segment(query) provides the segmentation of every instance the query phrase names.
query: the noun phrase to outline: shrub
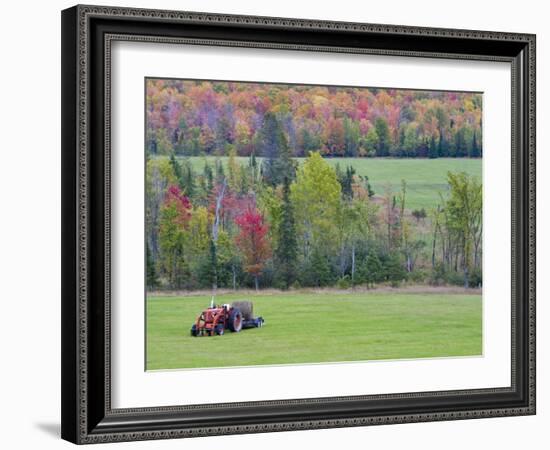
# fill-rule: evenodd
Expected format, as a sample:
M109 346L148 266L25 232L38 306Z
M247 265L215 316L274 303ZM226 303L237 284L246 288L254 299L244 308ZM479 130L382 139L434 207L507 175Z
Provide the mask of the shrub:
M445 277L445 281L449 284L457 286L464 286L464 274L461 272L450 271L446 273Z
M430 279L430 274L425 270L421 269L417 269L415 270L414 270L408 274L408 278L411 282L416 283L423 283Z
M345 276L339 279L336 284L339 289L347 289L351 288L352 284L349 275L345 275Z
M412 211L412 214L413 216L417 221L425 219L427 216L427 214L425 208L420 208L422 209L416 209Z
M478 268L477 268L473 270L472 271L469 276L469 286L473 288L482 286L482 270Z
M433 267L430 277L430 281L429 279L430 284L438 286L444 284L446 281L446 273L444 265L441 263L437 263L434 268Z

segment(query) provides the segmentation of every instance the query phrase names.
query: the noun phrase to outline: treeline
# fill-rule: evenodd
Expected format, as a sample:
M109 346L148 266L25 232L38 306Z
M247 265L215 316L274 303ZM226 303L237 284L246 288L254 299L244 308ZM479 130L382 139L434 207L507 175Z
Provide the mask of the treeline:
M404 281L459 284L467 287L481 285L482 187L477 180L462 173L448 173L449 193L433 211L410 211L407 207L407 185L404 180L398 193L388 189L375 197L367 177L359 177L351 166L332 168L317 151L312 153L299 168L293 160L285 134L274 115L269 115L261 130L261 146L268 156L259 164L253 153L246 164L240 165L233 149L225 166L218 160L212 165L206 160L202 172L196 172L188 161L179 159L173 154L168 158L149 158L147 163L146 206L147 281L149 288L190 289L223 287L237 289L242 287L275 288L335 286L344 288L362 284L369 287L379 283L399 284Z
M152 155L182 155L191 156L208 155L227 156L233 151L239 156L265 156L260 149L262 127L268 114L274 115L281 124L294 157L303 157L316 150L323 156L370 157L482 157L482 94L412 90L225 82L148 79L146 89L146 112L147 116L146 139L147 152Z

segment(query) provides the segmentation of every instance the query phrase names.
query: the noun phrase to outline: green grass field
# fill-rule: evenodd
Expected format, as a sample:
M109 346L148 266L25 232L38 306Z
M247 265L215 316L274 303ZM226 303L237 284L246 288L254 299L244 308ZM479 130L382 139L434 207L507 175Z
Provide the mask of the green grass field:
M482 160L465 158L441 158L437 159L403 158L399 159L385 158L327 158L328 163L335 166L338 162L343 169L349 164L353 165L359 175L367 175L377 196L382 196L388 184L395 191L400 189L402 179L407 180L408 190L407 209L417 209L423 207L427 209L434 208L439 200L439 193L445 193L447 188L446 177L448 171L457 172L462 171L481 178L482 174ZM199 174L203 172L205 157L191 157L190 160L193 167ZM248 158L238 156L237 160L242 164L247 163ZM210 162L214 161L216 157L207 157ZM219 158L226 163L227 157ZM305 158L297 158L301 163Z
M200 311L209 305L209 297L205 295L178 297L172 296L152 297L147 298L147 370L164 369L240 366L392 359L480 355L482 351L482 308L481 295L475 294L432 293L352 292L335 293L292 292L288 293L262 293L250 295L236 294L218 296L218 303L227 303L237 299L247 298L253 301L255 315L262 315L266 321L264 328L243 330L239 333L227 332L224 336L204 337L190 337L190 328Z

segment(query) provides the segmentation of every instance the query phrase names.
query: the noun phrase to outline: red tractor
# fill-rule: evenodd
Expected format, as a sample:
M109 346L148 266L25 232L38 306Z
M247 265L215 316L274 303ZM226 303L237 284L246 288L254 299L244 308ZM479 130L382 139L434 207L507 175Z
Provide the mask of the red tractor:
M253 317L252 312L252 302L245 301L237 302L215 306L212 300L211 306L200 314L192 326L190 331L192 336L206 336L223 335L226 329L228 329L233 332L239 332L244 328L257 328L263 326L264 320L262 317Z

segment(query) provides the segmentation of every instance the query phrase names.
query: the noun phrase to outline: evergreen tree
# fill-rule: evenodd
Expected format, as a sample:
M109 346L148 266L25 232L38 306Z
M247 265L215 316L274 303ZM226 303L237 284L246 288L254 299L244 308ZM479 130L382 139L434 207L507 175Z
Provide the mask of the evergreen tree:
M320 136L312 134L307 128L302 128L298 135L298 152L295 156L306 156L312 151L318 151L321 145Z
M182 168L180 164L177 160L174 153L171 153L169 161L170 161L170 166L171 166L175 177L180 188L181 189L183 189L182 182Z
M204 186L206 191L206 195L210 194L213 188L214 184L214 176L212 168L208 162L206 160L203 171L203 176L205 181Z
M480 151L479 147L477 143L476 132L474 131L473 133L471 150L470 152L470 156L475 158L480 157Z
M433 159L438 157L438 150L436 146L435 140L435 136L432 134L429 147L429 158Z
M196 191L195 175L193 171L192 167L189 161L186 161L181 170L180 181L180 186L185 194L190 198L194 198Z
M250 174L250 181L252 185L256 185L259 179L259 170L255 154L254 152L250 155L248 163L248 167Z
M375 193L370 183L369 178L367 175L359 175L359 177L362 182L364 187L367 192L369 198L371 198L373 197Z
M295 224L293 208L290 198L290 184L288 178L285 178L283 182L283 193L281 219L278 229L278 246L275 250L277 276L285 289L288 289L293 282L295 278L297 255L297 244Z
M147 243L146 250L146 270L147 288L153 288L158 286L158 281L155 264L154 260L151 253L150 247Z
M327 256L319 249L315 248L312 253L309 262L304 265L302 276L302 285L321 287L330 285L334 281L331 273L331 269Z
M245 166L244 165L240 165L239 186L239 192L242 196L248 193L250 186L250 181L249 174Z
M388 156L390 152L391 143L390 132L388 124L386 120L382 117L378 117L375 122L375 127L376 133L378 137L378 141L376 145L376 156Z
M465 137L465 130L462 126L456 133L455 138L455 156L458 157L462 157L467 156L468 152L467 151L467 143Z
M282 136L282 146L280 150L280 154L275 166L277 171L276 184L280 184L284 182L285 178L288 178L289 182L295 179L296 175L296 164L292 157L290 149L287 143L287 140L284 134Z
M264 117L263 123L259 133L259 147L260 153L265 159L262 165L262 169L264 180L271 185L276 185L277 172L276 169L276 161L279 157L280 151L284 137L282 130L278 121L273 113L268 112Z
M406 278L406 273L404 268L401 262L398 254L393 253L389 255L383 266L383 271L386 279L390 282L391 286L396 287Z
M200 127L192 127L188 133L189 135L185 142L185 154L189 156L198 156L201 151L201 131Z
M437 152L439 157L444 157L448 156L448 149L444 134L442 130L440 129L439 139L438 144L438 148Z
M364 262L364 263L359 269L359 279L367 284L367 287L372 287L376 282L380 281L382 273L382 265L378 256L375 251L371 251Z
M227 110L220 118L217 123L216 133L215 137L215 141L216 151L219 156L225 155L225 151L226 145L232 143L232 138L231 140L232 133L232 129L230 121L228 115Z
M260 131L260 140L259 144L261 152L265 159L262 165L263 178L268 185L275 186L282 183L285 177L289 178L290 180L294 180L296 170L287 141L286 137L280 124L276 117L273 113L267 113L264 118L264 122Z
M238 192L240 185L241 180L240 179L240 166L236 160L236 152L234 148L229 149L229 158L227 163L228 177L227 181L229 186L233 192Z
M169 161L178 185L185 195L190 198L194 197L196 192L195 177L192 167L188 160L183 163L184 164L179 163L174 154L175 153L171 153Z
M336 176L339 182L342 184L343 176L344 178L344 173L343 173L339 162L337 162L334 169L335 169Z
M215 167L216 171L215 180L216 184L219 185L223 184L225 180L225 173L224 169L223 164L218 158L216 161Z
M158 150L157 141L155 134L155 133L149 131L150 135L149 140L149 153L153 155L156 155Z
M354 177L356 173L354 167L350 165L346 167L345 172L341 170L340 164L337 162L335 169L336 175L339 182L341 186L341 192L343 200L351 200L353 197L353 189Z
M406 123L402 123L399 127L398 146L398 148L402 151L405 147L406 133L407 125Z
M250 159L250 166L255 169L257 169L257 163L255 153L252 153Z
M201 255L201 260L197 272L198 283L203 288L212 288L214 296L218 286L219 268L216 245L212 239L209 239L209 245L208 250Z
M352 166L347 166L345 173L344 172L343 177L340 181L342 188L342 198L350 201L353 197L353 188L354 176L356 172Z

